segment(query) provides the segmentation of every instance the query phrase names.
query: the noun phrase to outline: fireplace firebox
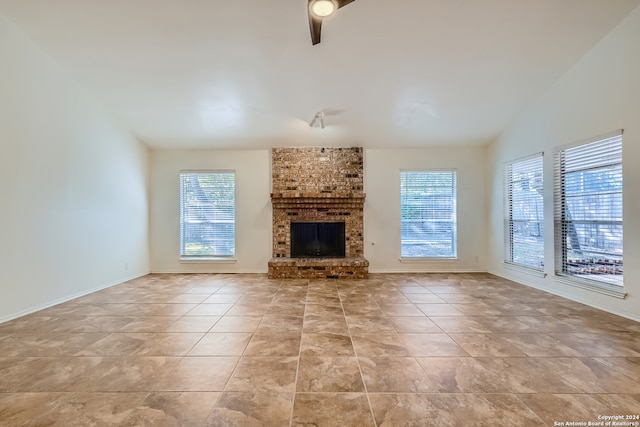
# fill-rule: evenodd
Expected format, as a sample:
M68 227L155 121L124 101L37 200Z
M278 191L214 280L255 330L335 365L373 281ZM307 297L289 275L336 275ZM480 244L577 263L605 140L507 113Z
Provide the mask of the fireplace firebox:
M318 258L345 257L345 222L290 222L291 244L291 258Z

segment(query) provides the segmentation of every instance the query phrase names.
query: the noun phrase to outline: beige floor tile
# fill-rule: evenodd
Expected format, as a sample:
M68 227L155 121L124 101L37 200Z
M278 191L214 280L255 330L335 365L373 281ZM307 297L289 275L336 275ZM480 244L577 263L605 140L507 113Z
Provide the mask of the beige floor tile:
M165 328L164 332L183 333L208 332L219 320L222 316L193 316L185 315L177 319L167 327Z
M303 326L304 316L295 316L283 314L271 314L263 316L255 332L262 333L292 333L290 334L301 333Z
M313 315L320 316L343 316L344 314L343 310L341 305L325 305L316 303L311 303L307 302L306 307L304 311L305 316ZM339 304L339 299L337 303Z
M304 356L355 356L353 345L350 336L341 334L323 333L303 333L300 346L300 354Z
M222 317L216 323L209 331L213 333L232 332L253 332L257 329L258 325L262 319L262 316L236 316L226 315Z
M47 413L38 419L37 425L43 425L61 427L100 426L120 426L127 425L126 420L145 397L147 393L91 393L81 392L79 393L67 393L60 395Z
M640 378L640 358L597 358L593 360L595 360L606 365L611 367L615 370L631 378Z
M164 426L168 427L195 426L205 426L208 417L214 405L222 393L216 392L168 392L166 393L151 393L135 408L131 410L127 418L117 425L130 427L147 426Z
M426 317L419 318L413 317L388 317L388 320L398 333L443 333L442 329L435 324L432 320Z
M547 358L538 360L550 373L559 376L569 383L585 393L609 393L632 394L640 393L640 384L637 380L637 377L632 379L620 373L613 368L596 360L588 358Z
M386 333L395 334L396 332L390 320L385 316L357 316L346 316L348 327L352 334L362 335L363 334L369 334L373 331L380 333Z
M59 393L0 393L0 426L4 427L25 426L52 425L52 420L49 414L55 407L58 400L61 396Z
M220 397L209 417L206 426L211 427L244 427L289 426L293 405L293 394L289 393L259 392L225 392Z
M535 332L530 325L519 321L517 316L484 316L476 318L477 321L492 332L497 333L510 333L531 332Z
M234 357L186 357L181 360L172 370L160 378L157 382L150 390L159 391L222 391L226 385L240 358Z
M331 357L301 356L299 365L296 390L299 392L364 392L364 387L358 362L355 357Z
M210 293L198 294L194 293L192 294L181 294L173 295L165 302L172 303L180 303L197 304L206 303L208 298L210 298Z
M188 315L194 316L199 315L205 315L219 316L223 315L229 311L234 304L227 304L221 303L219 304L200 304L195 307L188 312Z
M431 383L436 384L437 392L444 393L503 393L508 391L507 385L500 378L495 371L486 368L478 360L468 357L455 358L443 357L420 358L420 356L417 360L424 370Z
M269 308L269 304L267 303L258 304L244 303L235 303L226 313L227 315L236 316L262 316L266 314Z
M449 336L445 334L433 333L431 334L402 334L400 335L413 355L416 356L468 356L470 355Z
M390 317L424 317L424 313L420 310L415 305L411 303L403 304L383 304L381 303L379 304L385 316Z
M416 304L416 307L426 315L430 317L439 316L449 317L454 316L462 316L465 314L450 304Z
M23 333L11 334L0 341L0 357L53 357L71 355L99 341L108 335L108 333L71 333L67 332L51 333L43 333L34 332L30 333Z
M447 403L448 397L431 394L372 394L370 397L371 406L378 426L410 426L433 427L464 427L454 414Z
M492 331L480 323L477 317L457 316L451 317L432 317L431 319L439 328L448 333L467 333L482 334L489 333Z
M448 335L462 348L473 357L527 357L526 353L502 337L494 333L484 334L456 333L452 333Z
M184 356L202 337L203 333L113 333L76 353L77 356L110 356L115 357L138 356Z
M353 345L358 356L393 356L406 357L411 355L410 350L398 334L383 333L377 334L352 334Z
M212 295L211 295L206 299L202 302L206 303L215 304L230 304L228 303L234 304L238 302L242 298L242 294L221 294L217 293Z
M191 349L188 354L190 356L242 356L247 345L252 336L251 333L230 333L206 333Z
M349 334L349 329L345 320L345 317L341 315L339 316L334 315L330 316L316 315L304 315L303 332L308 333L331 333L347 335Z
M449 402L450 408L454 413L463 426L522 427L539 427L545 425L544 421L539 418L535 413L518 399L515 395L509 394L452 394L452 398Z
M261 333L256 332L252 337L244 353L248 356L266 357L273 356L298 356L300 351L300 344L301 334L288 332L279 334L271 331L267 332Z
M548 369L536 359L525 357L517 357L513 358L475 358L475 360L485 368L494 374L503 385L504 391L512 393L580 393L580 390L569 383L560 376L550 373Z
M380 317L384 315L382 311L375 301L369 303L343 303L343 310L346 316L351 316L376 316Z
M526 354L531 357L582 357L586 355L574 349L563 344L556 339L548 335L541 333L535 333L507 334L501 333L496 336L506 341Z
M292 420L292 427L323 426L344 426L373 427L375 426L368 401L365 394L347 393L333 394L335 393L317 393L311 394L300 393L296 394Z
M544 316L516 316L517 321L528 326L530 332L559 333L577 333L586 332L586 331L578 327L567 322L565 322L553 316Z
M587 424L590 422L599 422L598 415L611 414L610 409L588 394L531 394L529 395L518 395L519 399L529 408L538 415L538 417L550 426L566 424L567 421L580 422Z
M425 372L416 359L411 357L358 357L366 388L368 393L389 392L405 393L438 392L438 384L430 379Z
M409 293L410 294L406 294L406 298L412 303L416 304L420 303L424 304L426 303L430 304L441 303L447 303L446 300L434 294L430 293L417 293L413 294Z
M626 357L635 358L640 357L640 342L635 342L634 338L631 336L620 339L609 334L597 333L549 333L548 335L562 344L572 348L587 356L594 357Z
M277 392L291 392L295 391L296 372L298 364L298 357L251 357L247 356L242 358L239 363L225 388L225 391L254 391Z

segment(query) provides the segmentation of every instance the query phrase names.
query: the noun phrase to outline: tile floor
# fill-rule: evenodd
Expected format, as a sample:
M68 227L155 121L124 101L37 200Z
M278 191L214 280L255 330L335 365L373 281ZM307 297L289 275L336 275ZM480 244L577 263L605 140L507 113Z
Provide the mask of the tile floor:
M372 275L369 280L268 280L264 275L149 275L0 325L0 426L7 426L390 426L553 426L569 422L597 422L599 415L640 415L640 324L485 274Z

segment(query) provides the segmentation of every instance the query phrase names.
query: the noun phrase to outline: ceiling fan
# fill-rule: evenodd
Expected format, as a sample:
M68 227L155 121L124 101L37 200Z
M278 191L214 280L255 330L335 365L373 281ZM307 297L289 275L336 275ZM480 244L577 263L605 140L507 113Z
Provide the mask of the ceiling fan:
M321 42L321 28L323 19L328 17L335 13L335 11L356 0L308 0L308 14L312 44L315 45Z
M328 116L336 116L341 114L345 112L345 109L324 109L316 112L309 124L310 127L319 127L323 129L325 128L325 118Z

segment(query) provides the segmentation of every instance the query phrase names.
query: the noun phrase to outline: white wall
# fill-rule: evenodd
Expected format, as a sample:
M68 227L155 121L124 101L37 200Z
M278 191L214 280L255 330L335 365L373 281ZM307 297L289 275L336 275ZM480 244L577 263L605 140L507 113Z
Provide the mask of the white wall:
M485 204L485 148L469 148L451 149L440 148L424 149L365 149L365 257L370 261L370 272L406 272L411 271L444 272L484 271L486 267ZM457 193L458 259L453 261L444 261L400 262L400 171L409 169L417 170L438 169L455 169L457 173Z
M490 258L489 271L602 309L640 320L640 250L640 169L637 164L640 154L640 56L638 52L640 40L640 7L638 7L571 69L542 97L496 140L488 149L488 169ZM624 287L629 296L623 300L559 283L553 278L553 219L552 174L553 148L610 132L624 127L623 143L624 215ZM544 150L545 208L545 270L548 274L545 279L506 269L502 261L503 257L503 162L515 159Z
M147 185L148 152L140 143L114 121L73 81L18 30L15 26L0 15L0 220L0 322L44 307L148 272L148 218Z
M150 240L151 268L153 272L163 272L266 273L268 261L272 253L271 229L272 223L270 193L271 174L269 150L206 150L202 151L168 150L153 150L151 154L150 182L151 194ZM179 174L181 170L236 170L236 263L196 262L181 262L179 248Z
M269 150L153 150L151 154L151 221L150 236L151 268L152 272L226 272L265 273L272 254L270 186L271 188L271 163ZM465 149L385 150L365 150L365 256L370 262L370 272L421 271L485 271L485 229L484 148ZM399 173L401 169L452 168L458 170L458 261L400 263ZM229 169L236 170L237 187L236 191L237 203L236 216L237 250L235 263L193 262L179 262L179 171L184 170L202 170Z

